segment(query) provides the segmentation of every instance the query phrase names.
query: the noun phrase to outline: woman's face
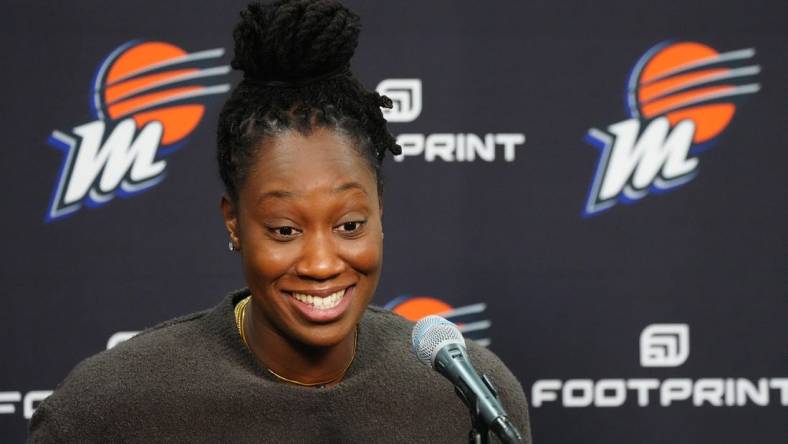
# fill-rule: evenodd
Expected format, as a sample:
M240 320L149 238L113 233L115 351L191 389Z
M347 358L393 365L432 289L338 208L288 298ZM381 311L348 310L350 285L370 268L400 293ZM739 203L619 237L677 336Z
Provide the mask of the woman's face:
M225 199L223 203L226 224L241 253L246 280L253 296L255 312L262 314L263 326L306 345L321 347L335 345L351 333L372 298L378 282L382 263L382 232L380 207L375 176L365 161L347 138L330 129L316 129L307 137L294 131L265 140L242 188L235 206Z

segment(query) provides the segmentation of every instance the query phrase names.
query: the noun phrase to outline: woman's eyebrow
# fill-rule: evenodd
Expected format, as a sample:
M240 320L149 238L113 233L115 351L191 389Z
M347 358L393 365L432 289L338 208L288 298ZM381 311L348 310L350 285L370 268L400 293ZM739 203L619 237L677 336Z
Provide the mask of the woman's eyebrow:
M367 194L367 192L361 184L352 180L351 182L347 182L337 186L332 189L330 193L338 193L353 189L357 189L361 191L365 194Z

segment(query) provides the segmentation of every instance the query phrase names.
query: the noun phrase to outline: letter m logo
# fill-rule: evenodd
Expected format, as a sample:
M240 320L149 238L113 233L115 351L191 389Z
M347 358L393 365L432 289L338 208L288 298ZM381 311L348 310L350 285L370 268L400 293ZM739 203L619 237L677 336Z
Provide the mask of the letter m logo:
M120 122L105 140L105 122L98 120L73 128L73 136L55 130L50 137L49 142L56 147L64 151L64 159L57 184L46 220L47 222L61 218L80 209L83 203L89 206L99 206L113 199L116 195L127 196L151 187L162 180L166 164L165 160L157 160L156 157L163 130L161 123L154 121L147 124L135 137L136 125L133 119L129 118Z
M660 117L650 122L640 134L641 121L635 118L620 122L610 126L607 132L596 129L589 130L586 140L601 150L599 162L584 211L586 217L610 208L619 202L631 203L644 197L651 191L656 192L671 189L689 182L694 177L698 164L698 158L688 158L696 125L690 120L681 121L671 129L669 121L666 117Z

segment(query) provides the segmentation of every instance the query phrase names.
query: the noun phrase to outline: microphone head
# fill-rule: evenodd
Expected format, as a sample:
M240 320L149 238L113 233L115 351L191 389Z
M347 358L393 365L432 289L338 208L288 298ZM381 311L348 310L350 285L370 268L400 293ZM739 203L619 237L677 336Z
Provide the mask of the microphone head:
M431 315L419 320L414 327L412 333L412 351L422 363L430 367L434 367L434 361L437 354L444 346L453 343L465 347L465 342L463 337L457 326L451 322L439 316Z

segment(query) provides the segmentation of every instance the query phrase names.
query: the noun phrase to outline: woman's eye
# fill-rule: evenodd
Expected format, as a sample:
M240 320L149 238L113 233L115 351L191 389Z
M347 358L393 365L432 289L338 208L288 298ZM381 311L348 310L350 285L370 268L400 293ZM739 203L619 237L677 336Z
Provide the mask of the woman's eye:
M346 222L342 224L338 227L340 231L351 233L359 231L362 227L365 222L363 221L349 221L351 222Z
M272 227L268 230L275 236L279 238L292 238L298 234L298 230L293 227L289 226L283 226L279 227Z

